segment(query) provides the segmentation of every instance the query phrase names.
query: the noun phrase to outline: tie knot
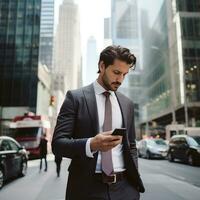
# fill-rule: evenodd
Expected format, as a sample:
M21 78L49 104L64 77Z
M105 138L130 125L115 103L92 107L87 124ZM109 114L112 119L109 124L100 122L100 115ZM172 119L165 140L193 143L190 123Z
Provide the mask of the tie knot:
M109 97L110 96L110 92L106 91L104 93L103 91L103 95L106 97Z

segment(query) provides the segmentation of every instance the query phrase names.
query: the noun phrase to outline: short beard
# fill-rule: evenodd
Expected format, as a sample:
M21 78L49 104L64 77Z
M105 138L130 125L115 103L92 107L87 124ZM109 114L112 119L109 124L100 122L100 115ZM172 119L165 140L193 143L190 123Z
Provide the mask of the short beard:
M110 86L107 75L106 74L105 72L102 77L102 81L104 85L107 90L115 91L118 89L114 90L112 90L114 89Z

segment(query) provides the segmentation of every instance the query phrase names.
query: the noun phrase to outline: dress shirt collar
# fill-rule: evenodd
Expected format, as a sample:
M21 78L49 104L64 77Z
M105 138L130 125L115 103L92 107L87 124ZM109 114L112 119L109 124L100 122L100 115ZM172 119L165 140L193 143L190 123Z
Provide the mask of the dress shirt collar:
M104 89L106 88L104 88L99 84L97 80L93 83L95 94L98 94L99 95L105 92L106 91L108 91ZM114 91L109 90L108 93L109 91L111 95L114 96L115 92L114 94Z

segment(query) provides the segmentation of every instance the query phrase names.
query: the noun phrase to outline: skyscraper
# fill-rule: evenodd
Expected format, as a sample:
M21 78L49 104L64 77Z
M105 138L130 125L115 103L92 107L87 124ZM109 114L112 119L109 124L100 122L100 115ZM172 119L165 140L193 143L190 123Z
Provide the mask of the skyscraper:
M155 125L164 127L169 124L174 123L184 124L186 126L200 126L200 66L200 47L199 43L200 37L200 17L199 13L200 9L200 1L196 0L165 0L152 28L146 38L145 47L146 54L144 67L146 65L144 76L147 88L146 94L148 97L145 107L147 111L147 117L142 125L144 126L146 122L154 121Z
M130 72L128 76L126 77L124 82L120 89L122 93L124 93L134 102L135 106L135 111L136 127L138 124L139 120L140 104L139 106L140 100L140 90L141 92L140 77L141 70L140 67L140 40L139 36L138 15L138 9L137 0L112 0L111 3L111 37L114 45L121 45L130 49L131 51L137 58L136 70L134 72Z
M112 45L111 32L111 18L104 18L104 46L106 47L110 45Z
M142 118L150 119L146 121L154 121L154 116L158 116L161 113L166 112L165 109L167 106L171 112L170 89L171 85L169 61L168 42L167 16L166 1L162 6L158 15L152 27L152 28L143 27L143 31L146 33L142 33L143 37L143 63L144 69L142 77L143 77L144 90L143 90L141 95L145 97L144 102L146 101L146 104L144 108L145 114ZM146 131L148 135L151 131ZM146 126L149 123L145 123Z
M39 50L40 28L41 0L29 1L30 0L12 1L8 1L0 0L0 68L0 106L25 106L30 107L31 111L36 111L37 86L38 60Z
M86 85L91 84L94 80L95 76L97 79L97 75L98 67L97 69L98 63L97 50L96 41L94 37L92 36L88 39L87 43L86 62L87 62L86 64L86 68L85 72L86 70L84 85Z
M0 0L0 127L5 120L11 120L16 115L24 114L24 112L31 111L40 114L48 114L49 96L50 96L49 91L49 72L38 64L39 53L41 8L41 0L36 0L32 1L28 0L22 0L18 1L14 0L8 1ZM42 94L42 99L40 95L40 94Z
M198 123L200 127L200 42L200 1L198 0L176 0L170 1L168 0L167 3L168 21L168 25L171 29L168 29L169 45L170 66L174 70L172 74L175 81L173 86L172 84L172 91L174 91L174 105L176 112L176 117L179 122L185 123L186 126L197 126Z
M41 11L41 19L40 36L40 40L39 57L39 61L42 65L46 65L48 68L48 69L52 70L53 52L53 43L54 25L54 0L42 0Z
M81 64L81 59L80 36L80 22L78 5L75 4L73 0L64 0L62 5L60 5L59 17L59 21L56 33L55 50L55 78L56 90L60 89L64 93L70 89L74 89L78 87L80 82Z

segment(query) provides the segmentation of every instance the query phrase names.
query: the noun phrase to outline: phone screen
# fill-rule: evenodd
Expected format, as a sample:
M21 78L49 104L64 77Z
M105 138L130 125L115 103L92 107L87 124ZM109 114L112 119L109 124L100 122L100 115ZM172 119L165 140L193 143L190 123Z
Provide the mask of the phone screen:
M119 128L115 129L112 133L112 135L117 135L124 136L126 133L126 128Z

